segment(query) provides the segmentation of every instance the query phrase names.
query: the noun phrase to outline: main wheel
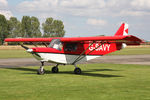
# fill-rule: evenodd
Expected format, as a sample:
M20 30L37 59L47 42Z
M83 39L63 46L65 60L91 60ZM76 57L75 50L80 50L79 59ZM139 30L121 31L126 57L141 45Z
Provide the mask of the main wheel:
M56 67L56 66L52 68L52 73L58 73L59 70L58 67Z
M75 68L74 73L77 74L81 74L81 69L79 68Z
M45 74L45 70L43 68L43 72L41 69L38 69L37 72L38 75L42 75Z

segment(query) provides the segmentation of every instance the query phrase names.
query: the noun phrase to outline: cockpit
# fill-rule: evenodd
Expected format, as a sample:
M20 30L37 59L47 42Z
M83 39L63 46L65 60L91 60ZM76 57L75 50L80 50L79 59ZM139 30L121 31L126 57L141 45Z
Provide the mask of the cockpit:
M48 47L56 49L60 51L61 51L63 46L61 41L59 40L61 39L53 39L50 43Z
M63 45L61 41L59 40L61 39L53 39L48 46L49 48L53 48L57 50L62 51ZM77 49L77 43L65 43L64 46L64 51L67 52L75 52Z

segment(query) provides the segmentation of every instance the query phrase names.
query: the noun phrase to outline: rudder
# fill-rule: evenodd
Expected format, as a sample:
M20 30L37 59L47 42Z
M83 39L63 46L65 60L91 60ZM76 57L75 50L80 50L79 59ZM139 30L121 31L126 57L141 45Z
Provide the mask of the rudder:
M118 30L115 34L114 36L117 36L128 35L128 24L124 23L122 23L122 24Z

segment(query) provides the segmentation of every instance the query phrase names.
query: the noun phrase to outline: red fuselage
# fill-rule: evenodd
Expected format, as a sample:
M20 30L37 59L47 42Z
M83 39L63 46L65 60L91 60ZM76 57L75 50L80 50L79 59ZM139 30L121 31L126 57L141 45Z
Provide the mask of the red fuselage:
M102 44L97 42L98 43L93 43L92 46L90 42L88 43L80 42L82 43L76 42L78 43L64 43L66 42L62 43L62 47L61 50L58 50L54 48L46 47L40 47L32 48L33 50L33 52L40 53L51 53L64 54L77 55L81 55L79 54L83 53L83 55L103 55L113 52L117 50L120 50L122 47L122 43L106 43Z

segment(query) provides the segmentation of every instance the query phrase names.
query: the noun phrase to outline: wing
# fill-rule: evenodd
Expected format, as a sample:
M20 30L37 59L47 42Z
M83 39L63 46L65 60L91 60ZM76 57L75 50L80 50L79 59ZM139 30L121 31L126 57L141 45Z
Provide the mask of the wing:
M135 44L139 44L143 41L142 40L134 36L130 35L125 35L127 36L107 36L93 37L81 37L67 38L61 38L61 41L68 42L76 42L89 41L93 41L97 42L95 41L106 42L110 42L108 43L114 42L112 43L116 42L114 43L120 43Z
M51 42L52 39L60 39L60 41L65 42L78 42L93 41L107 42L112 43L110 42L121 43L127 43L129 45L133 45L131 44L136 45L137 45L141 43L142 41L142 40L134 36L130 35L125 35L127 36L106 36L90 37L77 37L65 38L67 37L63 38L7 38L6 37L5 42L43 42L41 43L46 42Z
M7 38L6 37L5 42L49 42L53 39L55 38Z

